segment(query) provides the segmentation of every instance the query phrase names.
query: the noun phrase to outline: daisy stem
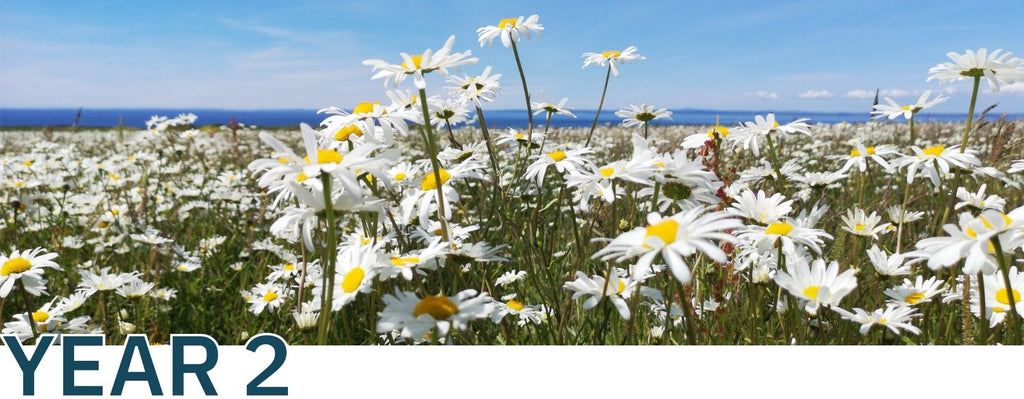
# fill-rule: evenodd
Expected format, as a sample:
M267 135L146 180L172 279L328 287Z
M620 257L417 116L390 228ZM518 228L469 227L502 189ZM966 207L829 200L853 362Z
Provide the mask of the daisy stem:
M983 276L985 275L980 270L977 275L979 303L979 324L978 322L979 330L979 342L984 345L988 343L989 327L989 323L986 316L986 295Z
M588 138L585 144L585 147L589 147L592 137L597 125L600 113L602 108L611 74L611 64L609 64L609 68L607 72L602 93L592 126L588 135Z
M33 340L38 334L36 327L36 323L33 317L33 308L32 304L31 297L25 287L24 280L22 280L19 286L23 296L27 313L26 323L29 324Z
M511 43L513 52L523 87L527 110L528 112L528 141L532 142L533 124L533 115L529 92L525 76L517 48L516 41L512 39Z
M775 174L775 178L773 180L773 184L776 190L779 194L784 194L782 189L781 182L782 176L780 167L775 147L770 133L766 137L769 148L770 157Z
M910 145L914 145L916 142L915 128L914 123L914 119L915 113L912 112L910 118L909 118L910 140Z
M980 76L974 76L972 93L964 134L961 143L960 152L964 153L966 149L970 132L972 127L973 118L980 81Z
M321 177L323 188L325 208L326 230L325 255L323 260L324 270L324 284L326 295L321 298L321 302L317 341L317 345L326 345L328 330L331 323L335 280L336 256L336 229L334 209L331 194L332 190L331 185L332 179L330 174L322 173Z
M1011 312L1006 315L1008 328L1010 332L1010 340L1009 344L1018 345L1022 345L1021 334L1021 328L1020 324L1021 318L1016 305L1018 296L1012 286L1009 274L1009 264L1002 249L1001 243L998 236L993 236L990 240L995 248L995 252L1004 280L1004 287ZM984 306L982 302L980 313L985 314ZM979 280L979 287L983 286L982 281ZM983 298L983 294L978 296Z
M689 301L689 297L686 293L682 283L677 280L675 280L680 292L679 295L685 318L686 334L686 340L689 345L696 345L696 333L693 318L694 320L695 314Z
M896 249L895 253L901 253L902 235L907 204L909 200L910 185L903 182L904 186L904 197L902 203L901 202L900 217L898 222L897 233L897 242Z
M480 106L476 106L476 111L481 129L489 154L492 167L492 180L493 178L496 191L500 191L500 169L498 163L497 158L491 138L489 134L482 110Z
M646 120L644 123L644 138L645 140L648 139L648 134L649 124Z
M427 103L427 97L425 89L421 88L419 92L421 107L425 122L421 127L426 131L425 140L425 144L429 160L430 160L434 175L437 195L438 205L437 213L439 222L441 226L443 239L451 245L453 245L450 238L447 222L444 217L445 213L445 203L443 195L443 183L440 172L441 167L437 158L437 153L434 141L434 135L431 124L429 122L429 111Z
M970 275L964 274L962 277L961 306L962 339L962 345L969 345L973 343L973 326L972 328L973 319L970 308Z
M445 124L448 132L449 140L450 144L454 147L461 150L463 148L461 144L455 139L452 127L449 119L445 119Z

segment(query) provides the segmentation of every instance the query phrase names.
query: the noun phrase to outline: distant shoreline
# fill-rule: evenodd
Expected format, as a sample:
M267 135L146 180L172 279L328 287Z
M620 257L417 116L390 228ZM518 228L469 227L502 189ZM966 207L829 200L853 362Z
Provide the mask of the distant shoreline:
M173 117L183 113L193 113L198 116L197 125L226 125L233 119L242 124L267 128L294 128L303 123L316 126L326 117L311 109L276 109L254 110L153 108L83 108L78 128L116 128L122 119L124 128L144 128L146 120L155 115ZM0 128L7 130L23 128L37 129L46 126L60 127L74 125L78 108L0 108ZM671 121L655 121L654 125L712 125L717 122L724 126L732 126L741 122L754 120L754 116L768 114L768 110L728 110L674 109ZM809 123L860 123L872 121L868 112L839 112L775 111L776 119L783 123L799 118L810 118ZM485 110L488 126L494 128L525 128L528 124L525 110L513 109L509 110ZM571 110L578 118L555 115L551 121L552 127L589 127L594 119L595 110ZM964 122L967 116L963 113L922 113L917 116L916 122ZM604 125L618 125L622 119L614 115L615 110L602 110L598 123ZM1006 113L1007 120L1024 120L1024 113ZM543 127L544 115L538 115L533 118L535 127ZM886 123L907 123L902 117L894 120L877 120ZM997 108L988 117L997 120L1001 114ZM468 126L464 124L455 127Z

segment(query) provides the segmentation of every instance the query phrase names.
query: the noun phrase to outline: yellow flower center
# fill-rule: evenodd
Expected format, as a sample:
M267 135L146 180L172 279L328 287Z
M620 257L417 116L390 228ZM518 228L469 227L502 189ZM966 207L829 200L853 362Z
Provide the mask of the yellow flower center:
M374 105L380 105L380 102L359 102L353 110L352 114L370 113L374 110ZM419 63L417 60L416 63L417 68L419 67ZM418 59L414 57L414 61ZM403 68L405 65L403 63Z
M439 184L434 173L429 173L424 176L421 182L421 189L424 191L434 190L438 188ZM450 173L443 168L439 168L438 173L440 176L440 185L445 184L451 177Z
M272 291L268 291L263 297L264 302L269 302L273 301L278 298L278 294L276 292Z
M855 149L851 151L850 156L853 157L858 157L862 155L859 151L858 149ZM868 155L874 155L875 153L875 147L871 146L873 147L868 147L867 146L866 151Z
M1005 288L1001 288L996 292L995 297L997 302L1001 303L1005 305L1010 305L1010 295L1008 295ZM1013 302L1015 303L1020 301L1020 294L1018 290L1014 289L1012 291Z
M600 169L599 168L600 173L606 178L610 178L613 174L614 172L614 168L612 167L605 167Z
M863 224L856 224L854 227L855 230L858 231L862 231L866 226Z
M924 149L923 148L923 153L927 155L935 156L939 156L945 151L945 147L941 145L937 145L935 146L931 146Z
M318 164L331 163L339 163L343 160L343 156L335 150L323 149L317 149L317 156ZM308 163L311 163L309 156L308 156L303 159Z
M708 137L714 139L716 132L719 136L719 138L723 138L727 137L730 133L729 129L726 127L720 126L716 126L708 130Z
M453 315L458 312L458 307L447 297L442 295L440 296L428 296L422 299L415 307L413 313L414 317L418 317L425 313L430 315L437 320L444 320L449 318Z
M109 225L108 222L104 221L100 221L97 226L98 227L102 229L102 228L106 228Z
M773 129L775 129L779 127L781 125L776 121L774 122L773 123Z
M301 172L296 176L296 181L298 182L302 182L309 178L308 177L306 174L305 174Z
M50 315L46 312L42 311L37 311L32 314L32 318L35 322L40 323L45 322L49 319Z
M23 162L23 163L24 166L29 167L33 165L33 161L30 160L28 161Z
M340 141L344 141L349 139L352 134L359 136L363 136L363 131L356 125L353 124L342 127L334 136L334 139Z
M417 264L421 261L417 256L402 257L396 256L392 256L391 259L392 263L396 266L403 267Z
M111 213L114 216L118 216L119 214L119 210L117 209L113 209L112 208Z
M0 276L7 276L13 273L21 273L26 271L30 269L32 265L27 259L20 257L10 259L4 263L0 269Z
M972 228L968 226L964 231L965 235L971 238L975 238L978 236L977 235L973 228Z
M520 133L514 135L515 139L519 140L523 140L526 139L526 136Z
M505 18L507 19L502 19L498 24L499 29L500 28L504 28L507 26L515 27L516 23L518 22L518 18Z
M349 293L355 292L360 286L362 282L365 275L365 271L360 267L356 267L347 273L344 278L341 284L341 287L344 292Z
M794 228L792 225L787 222L776 222L768 225L765 232L767 234L780 235L784 236L789 234Z
M291 271L295 269L295 265L293 264L288 264L284 266L283 270L286 271Z
M913 108L909 105L906 105L901 107L901 109L904 111L908 111L912 109Z
M919 292L916 292L906 296L907 297L903 300L907 303L912 305L917 303L923 299L924 299L925 295L924 294Z
M607 59L610 58L616 58L621 56L621 54L619 51L611 50L609 51L605 51L602 53L602 57Z
M559 150L550 153L547 155L551 158L556 162L562 161L562 160L566 159L567 155L564 151Z
M620 279L618 281L617 294L621 294L625 289L626 288L626 284Z
M657 236L665 244L669 244L675 241L678 233L679 223L673 219L666 219L654 225L647 226L645 230L645 239L652 236Z
M524 306L521 302L514 299L507 301L506 304L507 306L512 309L518 312L522 310Z
M806 288L805 288L803 292L804 295L808 298L812 299L816 299L817 298L820 287L818 286L810 286Z
M421 67L422 55L414 55L410 57L412 59L414 66L415 67L411 69L420 69ZM410 69L406 62L404 60L401 66L404 69Z

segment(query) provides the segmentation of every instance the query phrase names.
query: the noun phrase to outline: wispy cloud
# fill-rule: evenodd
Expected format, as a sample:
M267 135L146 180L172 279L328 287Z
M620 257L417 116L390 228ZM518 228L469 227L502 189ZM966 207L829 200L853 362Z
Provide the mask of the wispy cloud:
M772 99L778 99L779 97L778 93L776 92L756 91L758 92L750 92L744 93L744 96L749 97L759 98Z
M1015 95L1024 95L1024 82L1019 81L1014 83L1006 85L1002 85L998 94Z
M830 98L835 96L827 90L808 90L797 95L798 98L813 99Z

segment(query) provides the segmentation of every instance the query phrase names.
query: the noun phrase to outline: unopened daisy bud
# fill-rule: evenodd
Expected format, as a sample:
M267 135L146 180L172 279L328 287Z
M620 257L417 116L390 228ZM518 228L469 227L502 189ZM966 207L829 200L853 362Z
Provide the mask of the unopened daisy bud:
M244 341L249 339L250 337L250 333L247 331L242 331L240 335L240 340Z
M628 222L624 219L620 219L619 224L619 228L624 230L625 229L629 226Z
M127 319L129 316L128 312L124 309L120 309L119 314L121 319Z
M318 318L319 314L315 312L304 311L300 313L298 312L293 312L293 316L299 329L305 331L309 330L317 326Z
M119 332L123 335L131 334L136 331L136 327L134 324L122 321L118 321L118 326Z

